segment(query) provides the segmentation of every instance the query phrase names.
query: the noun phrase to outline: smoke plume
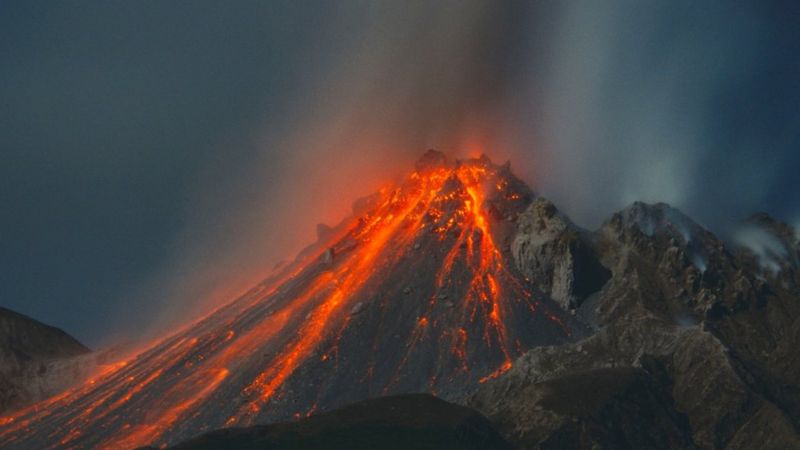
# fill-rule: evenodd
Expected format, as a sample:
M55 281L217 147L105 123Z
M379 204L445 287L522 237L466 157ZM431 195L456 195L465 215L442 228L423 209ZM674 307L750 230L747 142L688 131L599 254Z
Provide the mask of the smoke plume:
M766 209L784 215L798 210L797 199L774 196L800 185L787 167L796 166L797 114L788 114L800 90L787 74L799 74L796 58L780 58L795 49L788 19L781 19L777 6L759 4L732 6L722 2L567 2L559 5L485 1L445 2L361 2L325 6L310 37L290 50L305 55L296 62L297 81L285 88L282 116L242 130L242 136L220 144L200 175L186 214L187 229L158 278L147 289L167 300L166 322L184 314L186 301L208 308L264 276L275 262L288 258L314 239L316 223L336 223L348 213L352 200L405 173L425 148L436 148L457 156L484 152L497 161L512 160L512 168L580 224L593 228L614 211L636 200L669 202L710 227L721 228L755 210ZM227 161L225 148L240 145L255 149L246 159Z

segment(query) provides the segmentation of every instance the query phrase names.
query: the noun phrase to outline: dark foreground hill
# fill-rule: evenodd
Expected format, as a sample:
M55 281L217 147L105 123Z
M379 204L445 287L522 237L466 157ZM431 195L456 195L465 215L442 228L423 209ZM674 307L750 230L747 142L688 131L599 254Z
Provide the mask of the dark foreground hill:
M364 401L333 411L316 415L296 421L271 425L227 429L213 432L169 448L173 450L341 450L371 450L375 449L398 450L417 449L484 450L504 450L512 448L492 427L487 419L475 411L465 407L452 404L426 394L410 394Z

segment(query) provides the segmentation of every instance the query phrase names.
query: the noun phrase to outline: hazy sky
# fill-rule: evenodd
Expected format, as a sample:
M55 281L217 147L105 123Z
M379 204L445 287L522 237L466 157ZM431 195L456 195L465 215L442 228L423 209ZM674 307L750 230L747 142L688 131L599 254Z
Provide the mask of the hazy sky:
M800 29L800 8L793 2L652 1L500 2L492 1L372 2L75 2L0 2L0 304L61 327L94 347L187 316L187 305L218 303L263 275L270 266L313 238L316 222L340 220L354 198L404 170L429 146L453 152L481 149L498 160L510 158L514 168L582 225L594 227L612 212L637 199L671 202L713 229L723 230L734 220L763 209L786 220L800 222Z

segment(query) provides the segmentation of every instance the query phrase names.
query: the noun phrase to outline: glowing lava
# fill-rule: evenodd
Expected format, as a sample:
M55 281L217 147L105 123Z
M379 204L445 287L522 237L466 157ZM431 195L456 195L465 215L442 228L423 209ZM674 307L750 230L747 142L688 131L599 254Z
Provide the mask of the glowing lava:
M540 298L511 264L506 249L517 218L534 196L507 168L494 165L485 157L449 163L440 153L428 152L404 181L377 193L325 242L317 242L310 253L235 301L126 362L110 368L87 384L0 420L0 445L23 448L92 447L121 448L167 444L215 428L300 417L380 394L427 391L448 398L457 398L483 381L510 370L513 358L533 346L555 344L570 339L570 320L546 299Z

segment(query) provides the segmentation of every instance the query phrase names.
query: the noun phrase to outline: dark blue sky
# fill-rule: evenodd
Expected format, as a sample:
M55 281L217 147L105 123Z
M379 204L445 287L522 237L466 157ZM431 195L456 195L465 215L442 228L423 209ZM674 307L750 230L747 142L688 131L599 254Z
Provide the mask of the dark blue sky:
M267 2L252 2L240 9L197 2L142 3L120 2L84 2L77 4L42 2L4 2L0 7L0 202L0 300L1 304L62 327L91 343L117 326L120 293L133 289L162 264L184 223L185 209L196 174L219 149L216 145L281 112L285 92L295 89L303 73L296 73L308 32L318 25L315 8L303 9L301 22L292 8ZM245 159L252 145L226 145L224 158ZM150 311L149 302L143 298L141 307Z
M730 6L725 2L652 3L613 1L601 10L592 2L562 8L487 2L387 5L364 2L335 6L327 2L89 2L69 3L6 1L0 9L0 304L65 329L92 346L118 335L132 336L170 301L164 278L195 275L174 268L195 257L213 265L218 249L251 234L254 227L295 211L277 207L229 222L218 218L284 194L302 175L292 165L316 156L316 147L287 163L293 145L279 145L309 123L337 136L338 147L325 140L318 159L330 163L309 173L353 169L351 159L367 159L372 166L417 155L427 146L458 147L452 131L489 116L488 141L516 146L499 154L512 157L520 172L540 175L531 181L582 223L591 224L633 199L668 200L715 227L715 217L740 217L756 209L765 209L788 221L800 221L800 143L800 13L791 2L752 2ZM279 257L254 257L268 247L283 252L279 237L259 244L230 271L256 260L262 265ZM360 135L372 145L370 155L339 157L342 145L357 146ZM347 180L335 178L310 190L329 191ZM362 185L341 189L348 200ZM197 252L194 241L215 241ZM402 157L389 156L400 145Z

